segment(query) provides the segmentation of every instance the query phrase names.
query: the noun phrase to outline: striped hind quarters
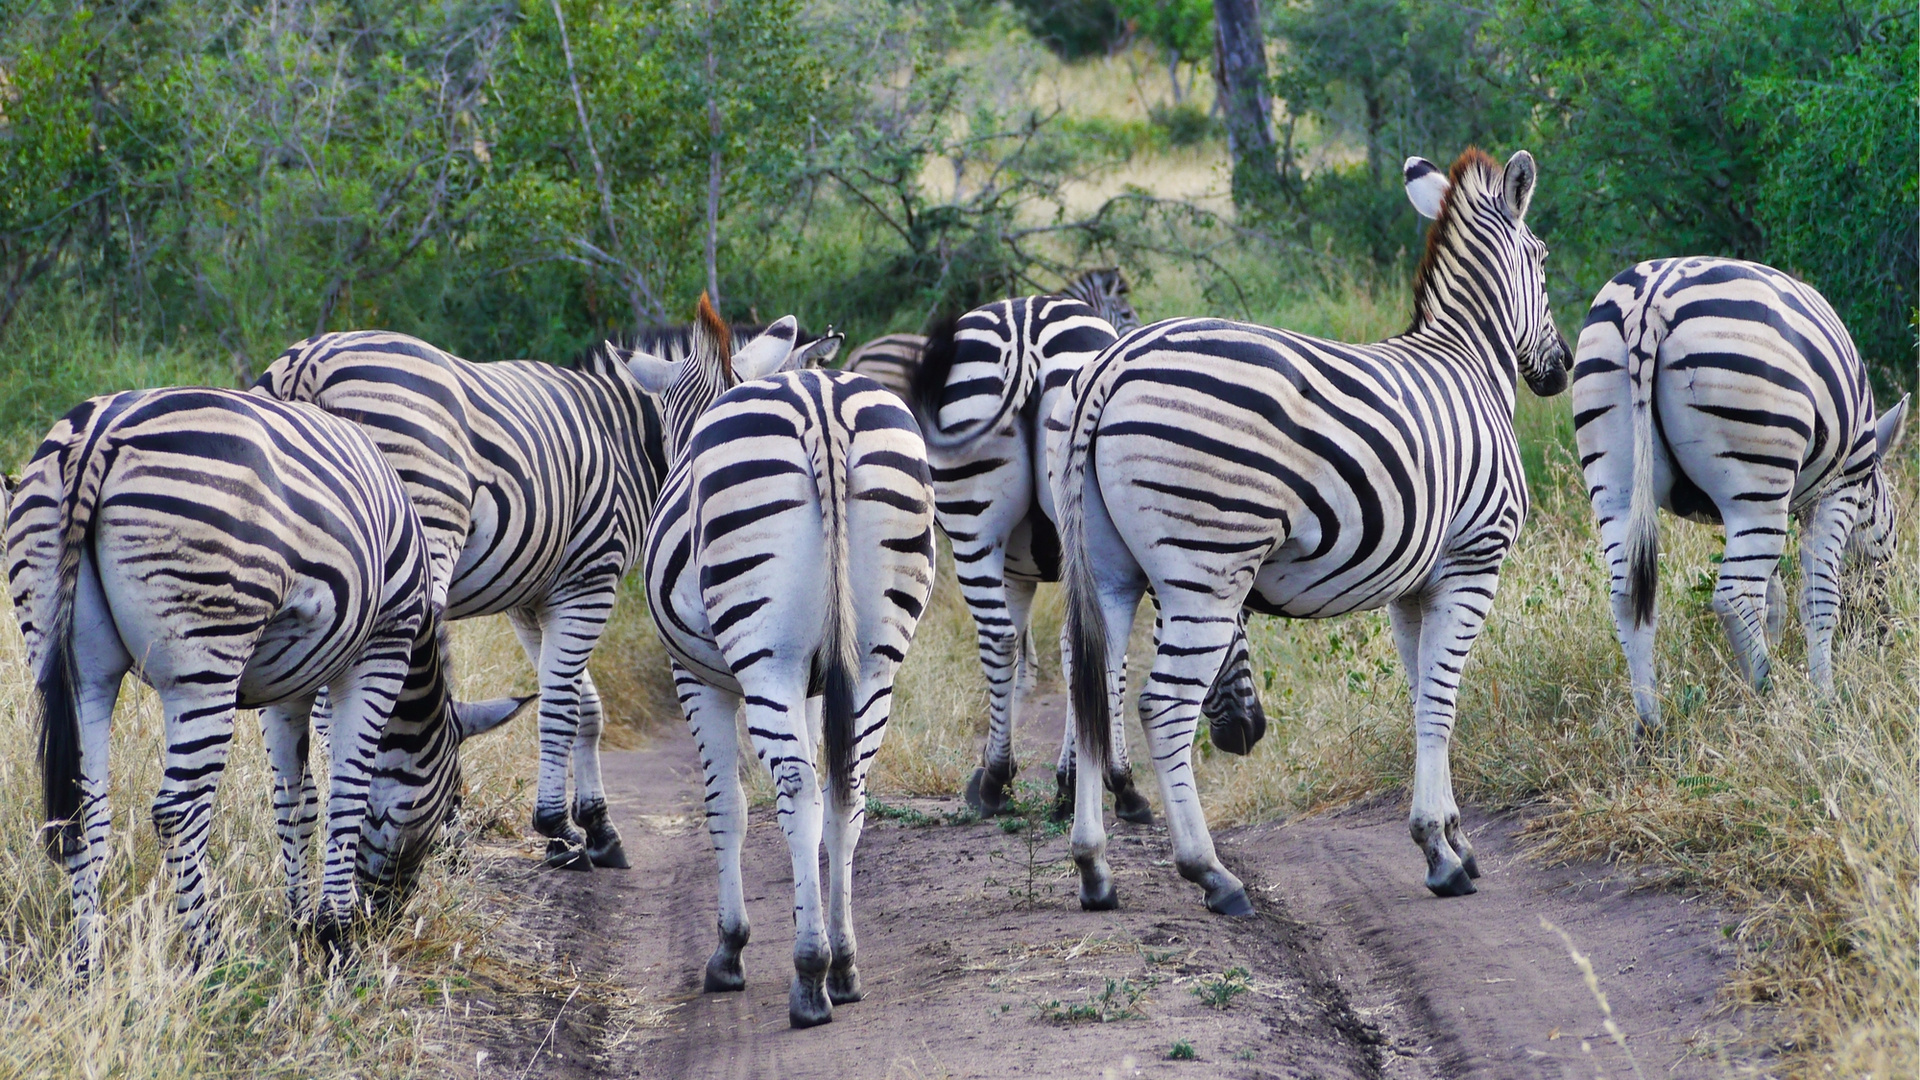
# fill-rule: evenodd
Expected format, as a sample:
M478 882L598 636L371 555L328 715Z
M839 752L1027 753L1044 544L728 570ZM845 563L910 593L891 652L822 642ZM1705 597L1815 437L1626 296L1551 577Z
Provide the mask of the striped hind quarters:
M890 715L893 680L926 605L933 576L933 500L920 432L900 400L870 378L847 372L810 370L770 372L734 365L741 382L717 394L694 423L673 425L676 460L648 535L644 569L650 611L672 658L675 681L705 769L707 826L720 864L720 942L705 968L706 991L738 990L745 984L741 955L749 936L740 862L747 822L735 716L741 716L755 756L770 772L793 866L795 933L789 1015L795 1028L831 1021L834 1007L862 997L851 912L852 859L864 819L864 781ZM823 839L827 850L827 898L823 910L819 866ZM815 738L825 741L826 776L815 771Z
M1438 896L1471 894L1478 869L1451 790L1448 755L1464 661L1491 609L1500 569L1530 506L1512 421L1518 384L1544 396L1563 389L1569 351L1552 318L1542 269L1546 250L1524 221L1538 175L1531 156L1518 152L1504 166L1471 149L1444 173L1425 161L1408 162L1409 201L1435 219L1414 285L1415 311L1410 330L1380 343L1353 345L1219 319L1176 319L1151 324L1122 338L1079 371L1070 404L1048 420L1065 566L1070 682L1081 759L1071 845L1086 909L1111 908L1119 902L1107 864L1099 788L1087 775L1112 755L1110 718L1121 713L1126 644L1139 601L1151 591L1158 604L1155 658L1136 699L1179 869L1217 914L1252 914L1245 889L1215 854L1193 774L1193 739L1210 694L1248 715L1251 681L1240 679L1244 613L1320 619L1385 606L1409 680L1416 758L1409 827L1426 863L1425 885ZM1238 719L1249 739L1260 721Z
M1893 510L1884 464L1906 426L1907 398L1876 416L1866 372L1847 330L1823 297L1809 285L1764 265L1710 256L1643 262L1617 275L1595 296L1582 332L1574 371L1573 404L1577 445L1610 574L1612 611L1628 665L1636 713L1636 738L1648 736L1662 723L1654 658L1660 510L1724 527L1727 543L1711 600L1745 679L1761 690L1771 676L1770 639L1778 635L1786 606L1777 571L1792 520L1798 518L1803 587L1800 604L1811 678L1822 693L1833 689L1832 645L1841 599L1841 568L1848 551L1867 564L1884 562L1892 552Z
M27 467L6 522L12 596L36 681L49 854L70 873L76 958L83 971L98 956L101 872L109 850L108 733L122 679L129 671L154 688L164 709L165 769L152 811L193 955L202 961L219 954L204 859L218 784L229 752L236 708L258 708L275 780L273 801L292 918L317 924L322 943L336 950L364 902L388 908L404 900L460 782L458 742L512 714L524 701L460 706L450 701L423 531L398 477L359 428L309 407L221 389L134 391L84 402L56 424ZM323 688L330 699L331 784L323 805L307 763L309 713ZM309 912L308 851L323 810L326 826L318 909Z

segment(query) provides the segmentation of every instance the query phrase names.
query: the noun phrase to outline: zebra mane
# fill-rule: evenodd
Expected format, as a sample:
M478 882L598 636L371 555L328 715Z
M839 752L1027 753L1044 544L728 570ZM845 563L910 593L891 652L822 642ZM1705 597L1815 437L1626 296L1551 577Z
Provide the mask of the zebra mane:
M1501 166L1490 156L1476 147L1469 147L1458 157L1449 170L1449 186L1443 198L1440 212L1428 230L1424 250L1413 282L1414 304L1413 318L1409 332L1429 322L1435 307L1434 286L1442 253L1452 245L1457 219L1454 209L1461 199L1500 198Z
M589 373L608 371L608 364L623 364L630 353L640 351L671 361L684 360L694 354L694 324L665 325L655 324L617 332L575 354L564 366ZM732 343L750 342L767 330L769 324L721 323ZM801 349L818 341L823 336L801 330L796 336L794 349Z

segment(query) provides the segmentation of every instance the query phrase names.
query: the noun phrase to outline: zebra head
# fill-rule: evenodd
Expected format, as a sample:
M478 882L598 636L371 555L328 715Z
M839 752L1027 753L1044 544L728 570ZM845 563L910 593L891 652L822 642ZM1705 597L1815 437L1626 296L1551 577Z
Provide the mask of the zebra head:
M1093 308L1098 316L1110 324L1117 333L1123 335L1142 324L1130 301L1130 286L1125 277L1117 267L1091 269L1062 288L1062 294L1080 300Z
M1404 165L1405 188L1418 213L1434 221L1415 284L1417 328L1443 323L1452 324L1464 338L1503 354L1510 349L1519 373L1537 396L1553 396L1565 389L1571 352L1552 315L1544 278L1545 245L1529 230L1524 220L1537 183L1537 166L1528 151L1517 151L1503 168L1477 149L1468 149L1446 175L1428 160L1412 156ZM1460 293L1492 293L1477 298L1501 317L1504 326L1488 328L1472 325L1460 317L1458 297ZM1492 281L1477 281L1477 268L1490 263L1495 275ZM1506 333L1508 341L1483 341L1487 329ZM1458 288L1440 288L1442 280L1452 281Z
M1886 462L1902 440L1910 394L1880 415L1875 424L1876 456L1867 479L1867 501L1849 542L1849 550L1875 565L1885 562L1893 556L1896 522L1891 489L1886 476Z
M463 783L458 748L464 740L504 724L537 699L537 695L475 702L454 701L447 675L450 644L444 619L430 617L415 641L409 672L382 736L356 858L356 873L363 896L376 911L395 910L408 897L439 829L457 803Z
M730 328L718 315L703 292L691 332L691 350L684 359L666 360L637 350L628 357L627 367L644 389L662 400L669 462L677 462L685 448L697 419L718 396L740 382L762 378L793 366L806 366L811 359L830 358L837 350L842 337L833 333L797 349L798 323L792 315L781 318L740 349L733 350Z

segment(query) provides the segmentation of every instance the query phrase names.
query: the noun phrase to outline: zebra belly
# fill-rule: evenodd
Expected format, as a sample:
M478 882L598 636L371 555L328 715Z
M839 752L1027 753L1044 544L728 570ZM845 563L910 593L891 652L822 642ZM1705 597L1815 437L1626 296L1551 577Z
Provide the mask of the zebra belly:
M1338 563L1329 559L1298 559L1299 546L1291 541L1279 549L1279 558L1271 559L1260 566L1244 605L1250 610L1263 614L1295 618L1328 618L1378 608L1399 597L1418 590L1429 578L1439 555L1436 551L1384 570L1366 569L1357 572L1337 573Z

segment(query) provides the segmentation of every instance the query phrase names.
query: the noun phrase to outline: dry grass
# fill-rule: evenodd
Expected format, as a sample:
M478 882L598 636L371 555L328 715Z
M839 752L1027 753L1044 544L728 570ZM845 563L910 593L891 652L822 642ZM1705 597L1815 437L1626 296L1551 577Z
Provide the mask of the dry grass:
M469 1018L460 1003L476 984L541 991L554 977L499 947L497 913L450 852L437 856L403 917L365 933L357 963L330 979L299 957L288 927L268 794L270 776L253 713L242 714L216 812L211 860L227 960L209 971L187 966L147 806L158 786L161 716L153 694L130 679L115 721L112 746L114 839L104 886L105 954L90 982L77 983L68 958L67 878L33 844L40 798L30 693L19 634L9 629L0 638L0 909L0 1023L6 1030L0 1077L443 1075L450 1054L469 1037ZM470 823L517 828L528 818L536 726L523 719L465 749ZM529 691L533 677L503 620L462 623L456 635L462 690L472 697Z

